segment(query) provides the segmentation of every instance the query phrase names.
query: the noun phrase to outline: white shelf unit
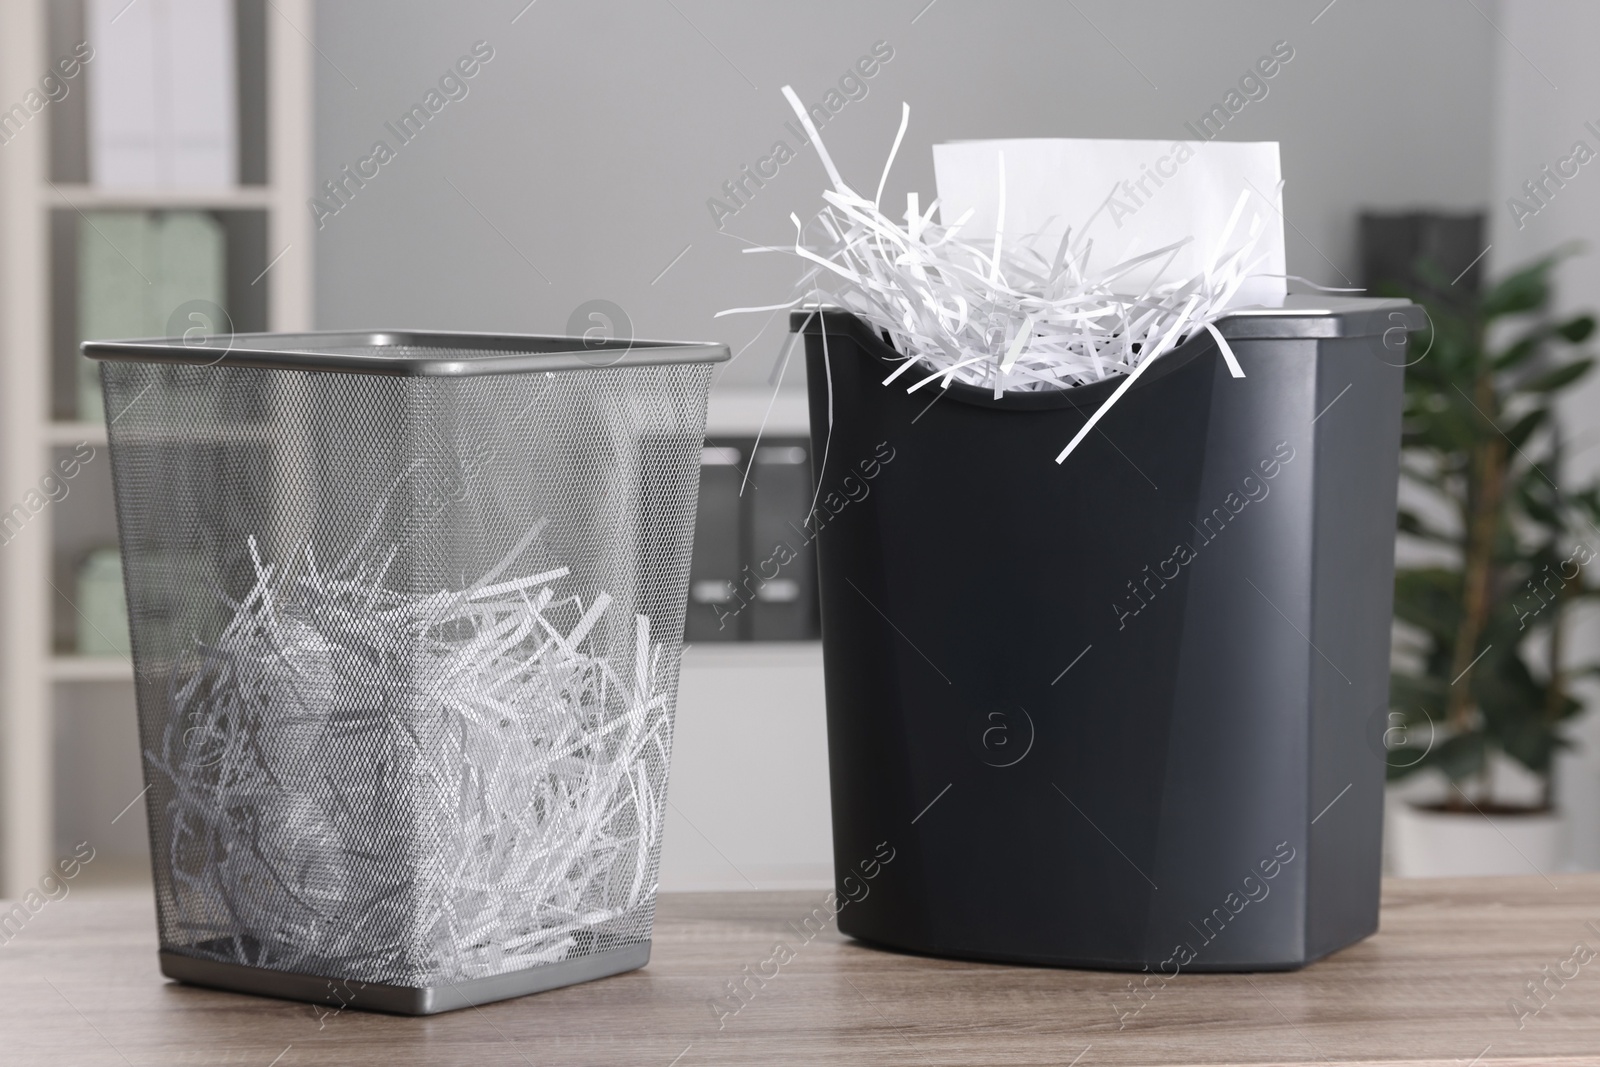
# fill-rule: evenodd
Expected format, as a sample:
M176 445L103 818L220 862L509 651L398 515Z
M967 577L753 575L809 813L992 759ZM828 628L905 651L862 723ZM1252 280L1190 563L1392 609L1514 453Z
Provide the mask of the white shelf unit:
M48 444L54 447L68 447L85 442L98 448L107 445L107 428L103 422L61 421L52 420L48 422L44 430Z
M85 211L115 209L160 209L267 210L274 206L276 198L271 187L246 185L216 189L160 188L144 190L119 188L105 189L78 183L50 183L48 189L54 196L57 205Z
M311 328L313 229L306 203L312 194L312 158L313 0L238 0L240 34L258 33L260 63L251 85L241 78L240 94L263 120L262 129L240 133L256 139L251 148L264 158L264 182L217 189L102 189L85 183L79 175L52 174L52 127L65 108L49 104L0 147L0 519L38 487L58 450L85 441L103 453L107 435L102 424L52 420L52 378L61 284L52 274L52 213L100 210L203 210L260 215L266 233L259 282L266 286L263 326L279 332ZM67 698L86 685L112 688L114 696L98 706L133 716L132 666L126 661L55 654L57 561L62 539L73 532L60 520L63 503L45 506L0 546L0 897L16 897L37 884L54 862L53 824L57 795L54 777L57 716L69 705L77 716L86 702ZM55 59L49 25L79 0L0 0L0 110L18 102L49 72ZM69 91L80 105L94 68L91 61ZM89 484L82 474L70 493L106 492L109 483ZM122 744L129 732L121 722L112 731Z
M49 660L49 672L52 680L59 682L133 681L133 666L127 659L119 656L92 656L56 655Z

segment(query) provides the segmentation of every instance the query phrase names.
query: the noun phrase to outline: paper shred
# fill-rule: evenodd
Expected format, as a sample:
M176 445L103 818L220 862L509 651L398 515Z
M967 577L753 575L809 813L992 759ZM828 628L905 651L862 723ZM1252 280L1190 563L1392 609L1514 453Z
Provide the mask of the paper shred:
M880 205L884 188L893 164L909 124L910 109L908 104L903 102L901 122L884 168L881 175L879 184L873 201L875 206Z
M1056 459L1062 462L1120 398L1145 367L1203 329L1212 335L1231 376L1244 376L1238 360L1213 323L1230 312L1229 303L1268 258L1261 245L1265 216L1251 204L1274 206L1251 189L1241 194L1204 270L1188 278L1160 280L1186 239L1102 268L1092 267L1093 242L1069 231L1042 256L1032 240L1004 238L1005 159L1000 156L996 232L977 242L960 233L971 211L949 226L933 223L937 200L923 209L917 194L908 194L904 219L897 223L880 209L881 196L909 123L909 107L903 104L901 124L872 200L846 185L797 95L786 85L782 91L817 150L831 187L823 192L824 207L808 224L791 214L797 237L792 247L746 250L795 254L809 265L799 296L781 307L831 304L857 315L887 337L904 362L883 380L890 386L917 364L924 370L907 388L912 393L935 381L975 386L995 393L1065 389L1121 376L1124 380ZM1123 278L1144 263L1164 261L1163 273L1138 291L1121 288Z
M309 548L281 567L265 560L254 536L247 541L255 582L218 636L191 644L171 671L169 723L149 763L164 780L175 919L201 944L232 945L238 962L354 978L411 966L423 978L479 978L564 959L614 924L624 928L653 903L661 824L657 807L671 728L650 621L637 614L625 641L595 639L614 598L598 591L587 607L554 587L570 575L564 566L506 579L544 527L540 522L478 580L460 590L413 595L380 584L397 551L373 548L377 525L363 537L372 558L352 551L334 571L319 570Z
M1002 372L1009 372L1016 363L1018 358L1031 340L1034 323L1032 314L1026 316L1003 360L1000 368Z
M1210 321L1203 324L1217 345L1231 376L1235 378L1241 378L1245 376L1242 368L1227 341L1218 329Z

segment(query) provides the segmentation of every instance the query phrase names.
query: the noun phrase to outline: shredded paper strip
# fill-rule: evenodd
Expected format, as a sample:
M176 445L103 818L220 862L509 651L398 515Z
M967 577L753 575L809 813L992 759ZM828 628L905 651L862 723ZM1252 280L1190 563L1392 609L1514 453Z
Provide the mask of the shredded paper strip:
M670 731L659 644L652 643L648 618L635 616L632 660L619 667L588 647L612 599L602 592L586 605L555 593L567 568L503 580L537 528L497 566L466 589L413 596L384 587L391 556L322 570L308 548L284 565L263 561L250 538L256 581L216 640L194 646L173 676L170 720L153 764L170 785L171 869L178 901L211 902L183 917L197 943L238 962L350 977L410 970L418 981L484 977L593 951L609 924L625 933L653 902L661 803ZM564 631L552 615L580 621Z
M909 391L957 382L992 390L996 398L1008 391L1057 390L1126 375L1123 382L1056 459L1061 463L1150 363L1202 329L1211 333L1234 377L1244 376L1233 353L1212 323L1224 315L1243 282L1262 266L1267 254L1259 248L1268 216L1260 210L1245 214L1255 193L1247 188L1239 197L1223 234L1206 256L1207 269L1191 277L1163 280L1165 270L1139 291L1125 292L1118 283L1137 267L1150 262L1170 263L1187 238L1106 267L1092 266L1093 243L1067 230L1054 248L1041 252L1032 240L1004 241L1004 155L1000 156L998 223L994 235L969 235L962 232L970 211L949 227L934 222L938 201L922 208L916 193L910 193L901 223L880 209L883 190L909 122L909 105L903 105L901 124L872 200L857 193L844 181L799 99L787 85L783 91L816 148L833 187L822 193L826 205L809 226L791 213L797 239L792 247L755 247L745 251L794 253L808 263L797 298L781 305L731 309L720 314L774 310L826 303L851 311L888 336L905 361L885 381L886 386L907 375Z

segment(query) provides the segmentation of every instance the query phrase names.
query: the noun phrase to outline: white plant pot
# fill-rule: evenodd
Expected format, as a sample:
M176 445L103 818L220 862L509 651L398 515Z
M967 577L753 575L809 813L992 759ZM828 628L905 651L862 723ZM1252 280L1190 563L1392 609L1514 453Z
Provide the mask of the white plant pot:
M1390 851L1394 874L1403 877L1434 877L1531 874L1558 870L1563 858L1564 818L1558 813L1484 815L1474 811L1462 813L1428 810L1391 796L1392 812L1387 826L1394 837Z

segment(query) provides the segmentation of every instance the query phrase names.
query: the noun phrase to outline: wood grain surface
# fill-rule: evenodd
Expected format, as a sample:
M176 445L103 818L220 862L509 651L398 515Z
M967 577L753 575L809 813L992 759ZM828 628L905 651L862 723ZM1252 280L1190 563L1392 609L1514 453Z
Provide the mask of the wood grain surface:
M1394 1063L1447 1065L1600 1063L1600 961L1571 963L1579 941L1599 951L1600 875L1387 882L1380 934L1297 973L1181 976L1142 1002L1131 997L1126 974L998 966L923 958L868 948L827 929L805 942L795 928L822 903L823 893L666 894L660 902L652 963L642 971L515 1000L428 1018L402 1018L228 994L169 983L158 974L152 903L147 891L79 892L46 906L0 950L0 1065L378 1065L634 1064L667 1067L725 1064L1021 1065ZM1519 1020L1508 1004L1526 993L1548 965L1542 1011ZM746 1000L712 1006L748 968L779 976L747 985ZM793 953L786 964L769 964L780 941Z

